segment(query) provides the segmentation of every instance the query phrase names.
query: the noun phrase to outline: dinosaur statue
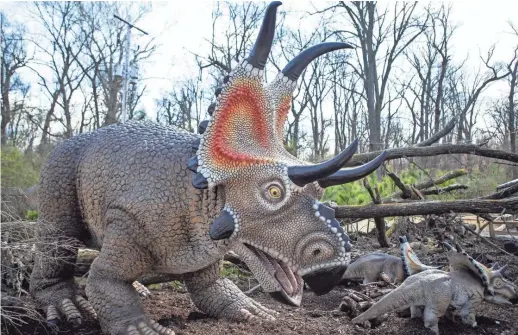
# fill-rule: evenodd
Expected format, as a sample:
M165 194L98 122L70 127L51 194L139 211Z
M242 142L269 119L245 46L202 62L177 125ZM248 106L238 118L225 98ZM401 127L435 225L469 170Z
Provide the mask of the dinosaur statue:
M407 277L416 273L431 269L435 269L435 267L431 267L424 264L419 260L408 243L406 236L399 236L401 257L398 257L379 252L367 254L360 257L348 266L342 278L348 280L363 280L363 285L381 280L391 283L402 283Z
M58 145L50 155L41 172L39 187L40 220L54 224L60 231L55 244L40 245L30 284L31 293L47 312L47 321L57 323L63 315L68 322L82 323L82 310L96 315L105 334L173 334L145 315L139 295L132 284L140 276L151 272L182 275L196 308L211 316L240 320L256 318L274 319L275 311L269 310L245 295L235 284L219 275L220 262L226 252L232 249L246 263L265 291L285 303L299 306L304 282L317 294L328 293L340 279L350 259L350 240L335 218L333 209L319 202L325 187L358 180L376 170L385 159L386 153L363 165L348 169L341 169L357 149L357 140L336 156L322 163L310 164L290 155L282 146L283 130L297 78L314 58L334 50L351 48L350 44L329 42L312 46L297 55L267 87L262 85L263 71L273 42L278 1L268 5L256 42L250 54L223 81L224 87L217 91L217 104L208 110L213 120L200 122L199 135L149 122L130 122L104 127L93 132L78 135ZM101 250L92 264L85 291L88 301L76 293L72 277L77 248L82 245ZM77 241L72 247L64 247L66 241Z
M362 323L386 313L397 311L410 307L412 318L422 317L426 328L432 330L435 334L439 334L438 319L443 316L450 305L458 310L463 323L473 327L477 325L473 308L483 301L499 304L511 304L510 300L516 300L518 296L518 288L503 277L507 266L498 269L486 267L471 257L457 245L456 249L451 246L447 254L451 272L447 272L436 269L427 270L416 274L409 277L398 287L381 299L362 314L353 319L353 323Z

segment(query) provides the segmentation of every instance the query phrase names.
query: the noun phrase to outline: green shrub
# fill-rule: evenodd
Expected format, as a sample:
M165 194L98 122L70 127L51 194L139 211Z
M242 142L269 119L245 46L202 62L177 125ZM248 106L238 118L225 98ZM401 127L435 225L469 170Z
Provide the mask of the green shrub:
M26 219L30 221L36 221L38 219L39 215L39 211L35 210L27 210L25 216Z
M463 184L468 186L468 190L455 192L436 196L429 196L428 199L442 200L463 199L477 197L485 195L495 191L496 186L506 181L506 177L501 168L492 164L487 170L482 172L477 170L465 176L448 181L438 186L445 187L454 184ZM326 189L323 199L325 201L333 201L340 205L361 205L371 203L372 200L364 186L362 181L356 181L356 182L330 187ZM448 171L412 168L397 174L405 184L410 185L429 180L430 176L434 179L447 173ZM369 182L372 186L377 185L382 198L387 197L400 190L395 185L390 177L384 176L381 181L377 181L376 174L373 173L368 176Z
M38 182L40 165L30 158L26 156L16 148L7 146L2 148L1 155L1 185L2 189L9 188L27 188L34 185Z

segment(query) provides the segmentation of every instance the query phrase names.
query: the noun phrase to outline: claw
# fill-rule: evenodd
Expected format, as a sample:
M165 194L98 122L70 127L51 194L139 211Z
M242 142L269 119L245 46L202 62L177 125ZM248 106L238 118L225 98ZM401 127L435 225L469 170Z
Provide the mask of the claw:
M254 315L244 308L243 308L238 311L242 314L242 316L243 318L248 321L252 320L256 318Z
M136 281L132 283L133 286L142 298L145 298L151 295L151 293L147 287L146 287L137 281Z
M65 315L68 322L71 322L75 324L81 324L82 320L81 314L71 299L67 298L66 298L61 301L61 310Z
M92 318L96 319L97 317L97 315L94 309L87 300L82 297L83 296L76 295L75 297L75 301L76 303L79 307L80 308L88 313Z
M136 326L132 325L130 325L127 327L127 331L128 335L140 335L138 330L137 330Z
M171 330L158 324L156 321L152 320L146 321L142 320L135 326L134 324L128 325L125 332L129 335L175 335L175 333Z
M47 315L46 313L47 318L47 322L56 326L59 320L59 314L56 307L53 305L49 305L47 308Z
M52 320L47 320L47 323L52 326L57 326L58 322L58 319L50 319Z
M151 320L150 323L152 328L160 334L169 335L175 335L175 334L172 330L165 327L161 325L157 322L153 320Z

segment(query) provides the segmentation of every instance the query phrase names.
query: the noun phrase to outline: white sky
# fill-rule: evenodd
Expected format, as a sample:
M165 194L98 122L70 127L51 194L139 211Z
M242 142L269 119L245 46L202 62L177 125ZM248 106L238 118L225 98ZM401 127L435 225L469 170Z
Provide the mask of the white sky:
M189 51L205 54L209 44L203 39L211 36L211 13L214 2L206 1L175 1L173 2L152 2L152 12L140 23L141 27L153 35L160 35L158 41L161 45L159 50L152 60L150 66L146 66L145 82L149 89L145 104L147 106L154 106L154 99L160 95L160 91L169 89L173 80L197 71L192 62L192 57ZM508 21L514 19L515 24L518 24L518 1L503 1L496 3L485 1L453 1L452 22L456 22L460 25L453 40L453 54L459 62L468 56L468 63L474 70L480 65L479 58L479 52L485 53L493 43L497 44L494 56L495 60L506 61L510 59L513 49L517 42L517 38L511 35ZM290 10L294 11L289 15L296 19L303 15L306 10L311 11L313 7L322 8L329 6L331 2L319 1L306 2L296 1L284 1L279 10ZM493 87L489 93L495 93L497 87ZM171 25L167 29L163 30L164 25Z
M203 39L210 37L212 20L211 13L215 2L209 1L192 1L152 2L151 12L137 24L152 36L156 36L159 47L156 53L144 64L141 77L147 88L147 92L142 101L143 107L153 120L155 113L155 100L164 92L170 89L175 81L183 79L197 73L191 52L207 55L209 43ZM481 1L454 1L451 21L460 24L453 41L453 49L454 61L461 61L468 56L467 65L475 71L480 65L479 52L485 53L492 44L497 43L494 60L508 61L517 42L517 38L511 35L508 21L512 20L518 25L518 1L495 2ZM311 24L305 26L306 20L299 20L315 7L321 9L329 6L333 2L315 1L310 2L296 1L285 1L280 10L290 11L286 22L292 22L303 29L312 29ZM0 10L4 10L9 18L24 20L25 15L22 3L0 1ZM486 92L486 96L494 96L505 89L505 82L492 87ZM146 37L134 30L132 43L144 43ZM420 2L420 6L424 7L427 2ZM33 84L33 90L38 85Z

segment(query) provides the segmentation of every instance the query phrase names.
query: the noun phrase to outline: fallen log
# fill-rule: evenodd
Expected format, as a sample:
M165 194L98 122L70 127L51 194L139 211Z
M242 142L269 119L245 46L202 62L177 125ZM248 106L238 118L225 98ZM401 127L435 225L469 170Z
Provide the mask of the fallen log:
M484 213L500 213L504 210L509 213L514 213L518 212L518 196L501 200L481 199L473 199L449 201L408 201L378 205L374 204L350 206L337 206L333 207L336 218L363 218L388 217L401 216L424 215L434 214L438 215L452 212L461 213L471 213L475 214Z
M518 154L502 150L486 148L476 144L443 144L424 147L410 147L396 148L384 150L387 154L386 161L407 157L420 157L441 155L454 154L468 154L491 158L505 160L518 163ZM347 167L361 165L373 159L384 151L372 151L374 152L363 153L354 155L345 165Z

